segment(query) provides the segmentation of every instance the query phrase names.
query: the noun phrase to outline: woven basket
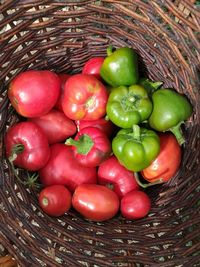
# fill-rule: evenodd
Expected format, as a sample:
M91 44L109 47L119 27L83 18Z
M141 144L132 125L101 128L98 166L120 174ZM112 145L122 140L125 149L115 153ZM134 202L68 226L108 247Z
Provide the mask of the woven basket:
M44 0L3 0L0 6L0 65L0 90L0 155L1 159L0 174L0 243L17 262L19 266L53 266L127 266L132 267L151 266L155 267L184 266L200 266L200 165L199 161L200 141L199 137L200 121L200 92L198 83L200 52L199 33L200 23L199 1L155 0L147 1L143 0L106 0L96 1L88 0L72 1L56 0L52 1ZM28 69L46 69L69 73L78 73L88 59L94 56L105 56L106 48L110 44L116 47L128 46L134 48L140 56L140 71L151 79L165 82L163 87L174 87L178 92L183 93L188 97L194 108L194 113L182 128L186 141L183 147L183 155L180 171L170 182L150 188L148 193L152 200L152 208L149 216L137 221L127 221L119 215L113 219L103 223L95 223L87 221L72 210L64 216L57 219L44 215L38 205L37 196L39 192L35 189L30 189L17 182L5 157L4 136L8 127L12 125L20 119L9 103L7 96L8 83L19 73ZM22 171L21 176L26 176Z

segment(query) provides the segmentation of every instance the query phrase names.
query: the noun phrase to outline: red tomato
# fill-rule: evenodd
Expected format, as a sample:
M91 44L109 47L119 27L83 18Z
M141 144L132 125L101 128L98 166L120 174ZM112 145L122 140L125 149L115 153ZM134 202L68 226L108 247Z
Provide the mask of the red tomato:
M85 63L85 64L82 71L83 74L91 74L95 76L98 80L101 80L100 71L102 65L104 61L104 58L102 57L94 57L90 59Z
M51 144L64 141L70 136L71 136L75 134L77 129L75 124L72 120L65 116L65 115L62 111L52 109L51 111L44 115L39 117L31 118L28 120L35 123L42 128L48 139L49 144Z
M51 146L50 149L51 150L50 157L47 163L43 168L39 170L39 175L41 183L46 186L58 184L56 185L66 185L69 190L73 192L77 186L83 183L97 183L97 172L96 168L88 168L80 165L76 160L73 154L72 148L61 143L56 143Z
M99 166L98 171L98 183L101 184L113 187L113 191L115 191L117 195L121 198L129 192L133 190L139 189L138 183L136 181L133 172L129 171L125 167L121 165L115 156L112 156L107 159Z
M138 219L145 217L149 212L151 208L151 201L149 197L145 192L136 190L134 190L132 191L127 193L121 200L121 205L120 207L122 215L126 218L131 220Z
M36 117L41 116L47 113L52 109L56 102L60 93L60 80L58 76L54 73L50 71L46 70L37 71L35 70L30 70L21 73L17 75L11 83L8 90L8 96L12 105L19 114L25 117Z
M78 186L75 191L72 198L72 206L82 215L86 218L95 221L104 221L109 219L113 217L117 214L119 207L119 199L116 193L104 186L95 184L91 185L92 184L84 184L79 186Z
M62 102L62 107L65 115L73 120L96 120L104 116L106 112L106 105L108 97L108 92L104 85L97 79L93 75L80 74L76 74L69 78L65 84L63 97Z
M178 170L180 166L181 160L181 148L177 141L177 140L173 134L169 133L159 133L160 141L160 151L158 155L154 161L148 167L144 169L141 173L145 180L149 181L150 182L155 182L159 180L163 182L165 182L172 178L176 173Z
M105 118L101 118L97 120L88 121L84 120L76 120L75 122L77 126L78 131L80 131L85 128L88 127L94 127L98 128L104 132L108 137L110 137L112 136L114 132L116 127L110 120L106 120Z
M48 214L48 215L57 217L63 215L70 209L71 205L72 197L70 192L65 186L61 185L52 185L42 189L39 195L39 204L43 211Z
M70 138L66 140L68 141L64 144L71 145L76 159L82 166L91 167L95 167L100 165L104 160L108 158L112 151L111 144L111 143L107 136L100 129L93 127L87 127L78 132L74 139Z
M35 171L43 167L47 162L49 158L50 154L50 150L47 138L45 134L39 126L32 122L25 121L27 122L20 122L11 127L8 131L5 137L6 155L11 158L16 157L13 161L14 165L31 171Z
M55 108L61 111L62 111L62 101L64 86L66 82L69 78L70 76L71 78L71 75L63 73L59 73L61 74L58 74L59 79L60 77L61 85L61 90L57 101L54 107Z

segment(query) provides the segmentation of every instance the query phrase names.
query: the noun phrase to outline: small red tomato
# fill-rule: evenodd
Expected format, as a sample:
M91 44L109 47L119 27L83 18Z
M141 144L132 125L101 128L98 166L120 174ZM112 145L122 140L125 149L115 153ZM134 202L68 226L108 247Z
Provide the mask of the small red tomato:
M20 122L11 127L8 131L5 137L6 154L8 158L12 161L14 165L31 171L35 171L40 169L44 167L48 160L50 155L50 150L47 138L45 134L41 128L33 122L26 121L24 122Z
M108 158L112 151L111 144L111 143L107 136L100 129L93 127L87 127L78 132L74 139L70 138L66 140L65 144L73 146L72 147L72 149L74 153L74 156L79 163L83 166L88 167L95 167L100 165L104 160Z
M72 197L70 192L65 186L61 185L52 185L42 189L39 195L39 204L43 211L48 214L48 215L57 217L63 215L70 209Z
M55 108L61 111L62 111L62 101L64 86L66 82L69 78L70 76L71 78L71 75L63 73L59 73L61 74L58 74L59 79L60 77L61 84L61 88L59 96L57 101L54 107Z
M78 185L85 183L89 184L90 183L97 183L97 172L96 168L88 168L80 165L76 160L73 153L72 148L62 143L57 143L50 146L50 158L46 164L43 168L39 170L39 175L41 183L45 186L54 185L66 185L69 190L73 192Z
M75 191L72 198L72 206L82 215L86 218L95 221L104 221L109 219L113 217L117 214L119 207L119 199L116 193L104 186L95 184L83 184L79 186L78 186Z
M75 121L78 131L80 131L85 128L88 127L95 127L100 129L101 130L110 138L113 134L116 128L116 126L109 120L104 119L106 118L101 118L97 120L92 120L88 121L84 120L77 120Z
M95 76L98 80L101 80L100 71L102 65L104 61L104 58L102 57L94 57L90 59L85 63L85 64L82 71L83 74L91 74Z
M43 130L46 135L48 139L49 144L57 143L60 142L64 141L67 137L74 135L76 132L76 126L74 122L72 120L65 116L65 114L61 111L55 109L51 109L48 113L44 115L39 117L31 118L28 120L37 124Z
M65 84L63 96L62 101L62 105L63 111L65 115L73 120L96 120L102 117L106 114L106 106L108 97L108 93L105 87L98 79L91 75L81 74L76 74L69 78Z
M115 156L111 156L102 163L101 164L98 169L98 183L101 184L109 186L113 186L113 191L115 191L117 195L121 198L129 192L133 190L139 189L138 183L136 181L133 172L129 171L125 167L121 165Z
M160 143L160 151L158 155L154 161L146 168L141 172L141 173L145 180L149 181L150 182L155 182L159 180L162 182L166 182L174 176L178 170L180 166L181 160L181 148L176 138L173 134L169 133L159 133Z
M127 193L121 200L121 204L120 208L122 215L126 218L131 220L138 219L145 217L149 212L151 208L151 201L149 197L145 192L136 190L134 190L132 191Z
M41 116L47 113L52 109L56 102L60 93L61 87L60 89L61 83L59 77L54 73L50 71L46 70L39 70L41 71L33 70L22 72L16 76L10 84L8 91L8 96L12 105L19 114L25 117L36 117Z

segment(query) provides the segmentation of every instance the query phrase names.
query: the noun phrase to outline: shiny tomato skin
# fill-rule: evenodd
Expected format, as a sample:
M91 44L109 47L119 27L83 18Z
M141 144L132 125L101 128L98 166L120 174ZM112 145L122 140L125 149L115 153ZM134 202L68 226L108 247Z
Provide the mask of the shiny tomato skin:
M46 187L40 191L38 199L39 200L39 204L43 211L47 214L51 216L55 216L56 217L64 215L71 207L71 205L72 197L70 192L65 186L61 185L54 185Z
M75 123L77 127L78 131L80 131L85 128L88 127L95 127L100 129L101 130L110 138L113 134L116 128L115 125L109 120L104 119L106 118L101 118L97 120L88 120L90 121L82 120L76 120Z
M47 113L52 109L56 102L60 93L60 80L57 75L53 72L46 70L31 70L22 72L13 79L10 84L8 91L8 96L10 101L12 105L19 114L23 116L28 118L41 116Z
M53 144L59 142L65 141L66 138L71 136L75 134L77 129L75 124L72 120L65 116L65 114L61 111L55 109L51 109L48 113L44 115L39 117L31 118L28 120L37 124L43 130L46 135L48 139L49 144Z
M67 146L62 143L55 143L50 148L50 157L47 163L43 168L39 170L39 175L41 183L45 186L53 185L57 184L58 185L65 185L72 193L77 186L83 183L90 183L95 184L97 181L97 172L96 168L90 168L84 167L79 164L74 157L71 147Z
M61 88L59 96L57 101L54 107L54 108L59 110L62 111L62 101L64 86L66 82L71 76L70 74L60 73L58 74L57 74L61 82Z
M112 155L102 163L101 164L98 169L98 183L104 185L109 186L117 194L120 199L129 192L133 190L139 189L138 183L136 181L134 175L134 173L128 170L123 166L122 166L114 155Z
M69 78L65 84L63 96L62 101L62 105L63 111L65 115L73 120L96 120L102 117L106 114L106 107L108 96L107 90L103 84L97 79L94 76L85 74L76 74Z
M160 151L158 155L154 161L146 168L141 172L143 178L149 182L154 182L162 178L162 182L166 182L172 178L177 172L180 166L181 162L181 154L182 154L180 145L178 143L176 138L173 134L169 133L159 133L160 143Z
M94 57L90 59L85 63L85 64L82 70L82 73L85 74L89 74L93 75L99 80L101 80L100 71L102 65L104 61L104 58L102 57Z
M151 208L151 201L149 197L145 192L136 190L135 190L128 192L121 200L120 210L121 210L122 215L126 218L130 220L133 220L140 219L146 216L149 212Z
M110 219L116 215L119 209L119 199L116 193L104 186L95 184L83 184L79 186L78 186L75 191L72 197L72 205L81 215L90 220L100 222L100 221L104 221Z
M32 171L38 170L43 167L47 162L49 158L50 154L50 150L47 138L45 134L39 126L32 122L24 121L25 122L20 122L12 126L7 132L5 138L6 154L8 158L11 156L13 147L20 144L25 147L21 153L17 154L17 158L13 161L14 165Z

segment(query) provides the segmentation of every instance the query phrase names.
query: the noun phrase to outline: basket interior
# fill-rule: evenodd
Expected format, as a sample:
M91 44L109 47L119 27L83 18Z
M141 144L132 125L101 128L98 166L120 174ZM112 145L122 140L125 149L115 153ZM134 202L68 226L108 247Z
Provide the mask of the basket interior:
M155 266L198 266L200 255L200 231L199 202L200 180L199 153L200 97L198 85L198 73L200 54L198 38L199 30L199 20L198 5L187 1L119 1L115 0L95 1L23 1L4 1L0 6L1 15L0 19L0 60L1 64L0 77L1 81L0 108L1 115L0 130L0 154L1 158L0 199L0 240L2 244L17 260L20 266ZM140 73L156 81L163 81L165 88L172 87L189 98L194 108L193 115L182 128L186 142L183 147L183 153L181 167L176 176L167 183L147 190L152 200L152 208L149 216L137 221L129 221L118 215L113 219L103 223L96 223L85 220L72 210L67 215L56 219L43 214L38 205L36 189L29 189L17 182L5 157L4 140L6 129L22 118L18 116L9 103L7 96L7 91L10 81L19 73L28 69L46 69L53 70L59 73L76 73L80 72L85 62L93 56L105 56L109 43L116 47L128 46L135 49L139 55ZM26 174L22 172L24 179Z

